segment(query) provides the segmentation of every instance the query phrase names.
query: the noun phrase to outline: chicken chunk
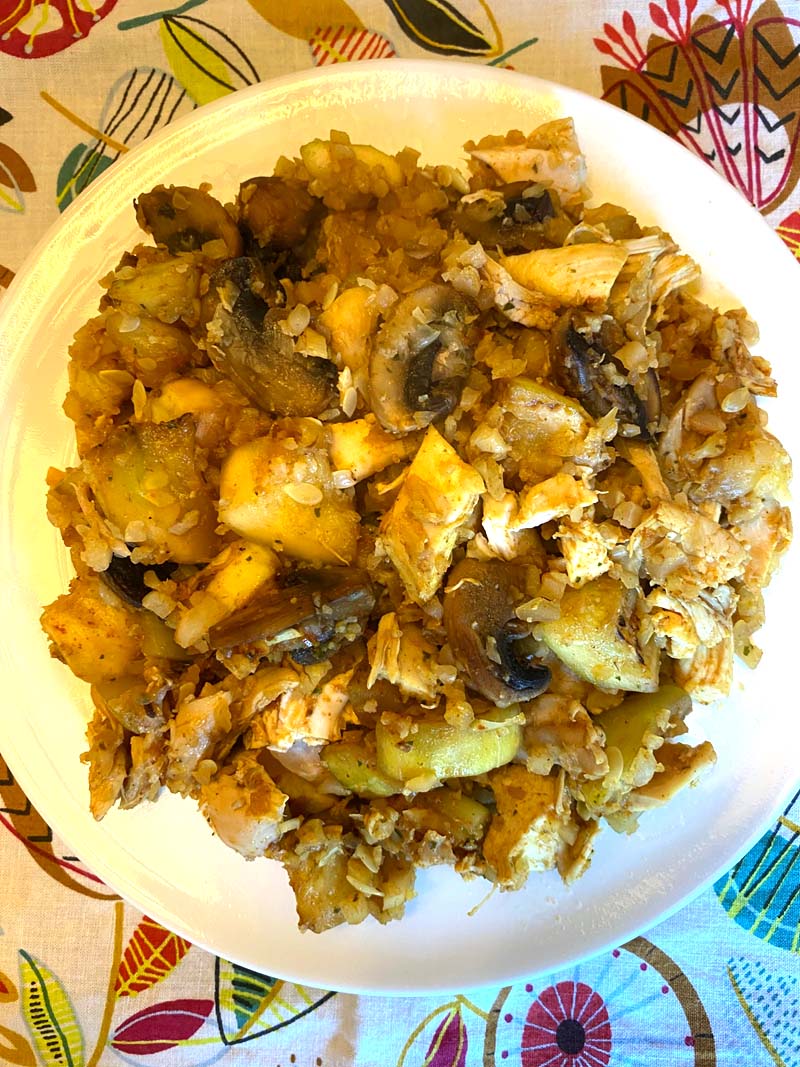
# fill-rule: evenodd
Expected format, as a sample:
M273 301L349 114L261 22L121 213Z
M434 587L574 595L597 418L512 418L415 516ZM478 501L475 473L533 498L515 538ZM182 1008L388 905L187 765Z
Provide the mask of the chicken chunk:
M717 586L742 575L746 566L746 551L734 535L709 518L694 510L675 503L661 501L634 530L629 543L629 553L634 558L640 558L650 578L671 592L689 597L697 594L701 589Z
M540 526L547 522L582 510L597 502L597 494L581 481L566 473L560 473L537 484L528 486L520 493L517 512L514 525L517 530Z
M386 432L371 418L331 424L328 429L331 460L335 470L346 471L351 474L353 482L359 482L384 469L391 464L407 459L419 446L421 434L413 433L402 436Z
M570 805L561 795L560 778L533 774L521 765L510 765L492 772L489 780L495 796L497 812L492 819L483 844L483 855L494 872L497 883L504 889L520 889L532 871L545 871L555 867L564 849L570 828Z
M553 188L565 203L573 203L586 198L586 163L579 147L572 118L553 120L537 128L522 144L508 143L490 147L472 149L471 156L490 167L504 183L526 181L545 184Z
M395 612L390 612L381 617L376 634L370 645L371 669L367 684L371 688L380 678L398 686L404 696L412 696L427 700L435 700L441 687L439 666L435 659L437 649L426 636L419 625L410 623L401 625Z
M200 790L200 804L201 810L215 832L224 843L249 860L264 855L268 847L280 837L282 820L288 797L279 790L253 754L248 753L240 756Z
M576 587L605 573L610 569L612 560L609 555L609 544L598 525L587 520L579 520L575 522L565 519L560 523L556 536L560 542L562 554L566 563L567 575L570 584Z
M482 478L474 468L463 461L455 450L433 427L429 427L422 444L410 466L394 504L383 520L378 543L396 568L405 586L409 598L423 604L434 596L451 561L453 551L460 537L470 535L469 523L479 498L485 487Z

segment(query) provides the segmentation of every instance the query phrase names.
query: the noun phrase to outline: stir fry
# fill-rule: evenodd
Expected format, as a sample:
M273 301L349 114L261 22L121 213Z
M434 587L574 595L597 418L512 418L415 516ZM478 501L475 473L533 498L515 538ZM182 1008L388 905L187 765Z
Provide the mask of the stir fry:
M467 168L424 164L411 148L391 155L335 132L278 161L273 174L246 179L229 205L200 188L156 186L134 205L144 238L105 279L99 313L79 330L71 347L66 412L75 425L79 464L49 473L48 513L71 553L76 577L41 617L53 654L92 687L87 765L92 814L155 800L164 788L195 800L217 837L246 857L281 860L294 890L301 927L319 932L343 923L399 918L414 894L415 868L441 863L513 891L532 873L556 868L568 884L585 872L602 823L623 834L715 762L712 744L681 741L693 703L723 700L731 684L734 654L755 668L762 595L791 536L788 496L790 461L756 401L777 391L766 360L750 352L757 330L743 310L715 311L698 300L699 268L666 234L611 203L589 206L586 166L569 119L466 144Z

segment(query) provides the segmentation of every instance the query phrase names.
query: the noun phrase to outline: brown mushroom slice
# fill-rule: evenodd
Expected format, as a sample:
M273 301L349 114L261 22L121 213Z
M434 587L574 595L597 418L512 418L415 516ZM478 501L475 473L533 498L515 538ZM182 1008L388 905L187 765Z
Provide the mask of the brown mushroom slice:
M660 395L657 377L653 371L645 375L642 387L644 400L627 378L627 372L608 350L600 336L596 334L588 336L577 327L578 320L573 312L567 312L558 322L551 336L551 362L556 380L566 393L579 401L594 418L601 418L613 409L617 409L619 422L635 428L643 441L653 440L648 425L660 417Z
M473 241L478 241L488 248L501 247L505 252L528 251L548 245L543 232L543 222L555 216L556 212L551 192L530 182L518 182L491 189L480 190L462 197L453 215L453 225Z
M266 287L266 280L258 261L247 256L227 261L212 277L210 295L214 311L207 325L208 354L217 369L232 379L239 389L264 411L284 416L310 416L319 414L334 403L337 372L334 363L327 359L295 352L292 338L281 329L282 310L270 310L262 297Z
M242 238L235 223L220 202L203 190L187 187L158 185L151 192L140 195L135 202L137 221L144 231L152 234L157 244L165 245L171 254L198 250L211 241L223 240L229 256L239 256L242 251Z
M256 641L268 643L273 650L286 651L297 663L308 664L326 658L336 649L360 636L364 622L375 604L375 596L368 575L360 569L329 567L317 570L295 571L287 583L266 589L243 608L210 630L209 641L212 648L226 649Z
M141 607L143 598L151 591L144 581L147 571L153 571L159 580L168 580L178 565L170 560L160 564L147 564L135 563L128 557L112 555L107 569L99 574L101 579L123 599L133 607Z
M546 689L550 680L550 670L521 651L529 630L515 617L514 604L525 599L522 591L517 592L518 573L514 566L504 561L465 559L450 572L444 598L444 621L449 643L458 662L466 673L469 687L501 707L533 699Z
M459 400L473 357L467 324L471 310L470 302L454 290L440 283L431 283L409 293L396 304L380 330L370 359L369 386L372 408L384 429L398 433L405 433L422 428L453 411Z

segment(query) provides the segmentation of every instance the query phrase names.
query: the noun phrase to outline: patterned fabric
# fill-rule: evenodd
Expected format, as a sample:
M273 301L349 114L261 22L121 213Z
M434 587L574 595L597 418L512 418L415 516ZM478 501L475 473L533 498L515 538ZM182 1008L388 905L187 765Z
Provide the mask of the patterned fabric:
M0 1062L91 1067L123 1063L164 1065L255 1064L339 1067L460 1067L511 1064L533 1067L800 1065L800 793L777 823L729 873L682 911L643 936L567 971L479 994L397 1000L344 995L283 982L208 955L119 900L52 835L0 760ZM760 212L800 257L800 4L795 0L629 0L581 0L522 4L504 0L330 0L190 0L166 11L154 0L0 0L0 289L7 285L40 236L66 206L119 157L174 118L236 89L310 65L393 57L453 56L537 74L601 96L666 131L724 175Z

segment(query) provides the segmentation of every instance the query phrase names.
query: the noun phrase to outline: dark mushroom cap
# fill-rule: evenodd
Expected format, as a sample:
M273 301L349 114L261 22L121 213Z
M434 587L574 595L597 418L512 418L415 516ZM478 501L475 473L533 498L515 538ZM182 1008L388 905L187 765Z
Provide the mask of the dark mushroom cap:
M112 555L108 568L100 574L101 579L124 600L135 607L141 607L143 598L150 590L144 580L145 573L152 570L160 580L167 580L176 569L177 563L167 562L160 564L142 564L133 562L129 557Z
M137 220L142 229L151 234L157 243L165 246L171 254L199 250L206 243L219 239L225 242L229 256L238 256L242 250L242 238L235 223L220 202L203 190L182 186L168 186L158 185L148 193L141 194L135 202Z
M216 367L233 380L239 389L264 411L285 416L316 416L334 402L337 371L331 360L295 352L293 341L280 327L283 311L269 309L262 296L266 284L261 264L252 257L240 257L226 262L211 278L210 295L216 306L207 327L209 356Z
M273 646L289 653L296 662L306 664L325 658L343 644L359 635L367 618L375 604L375 595L367 573L356 568L329 567L316 570L294 571L280 585L267 589L240 610L210 630L209 641L212 648L227 649L257 641L271 642L286 630L297 634Z
M371 356L369 381L371 405L382 426L390 432L403 433L422 428L453 411L457 405L472 362L473 352L468 336L468 323L471 307L467 299L448 286L432 282L408 294L397 303L380 330Z
M453 216L453 224L471 240L480 242L487 248L501 247L505 253L529 251L547 246L542 224L557 214L551 193L527 182L516 182L485 191L485 199L481 193L470 194L460 202Z
M575 313L571 311L564 314L553 331L551 342L551 362L556 379L567 394L577 399L594 418L600 418L616 407L620 422L636 427L642 440L648 441L652 439L648 424L660 416L660 395L657 377L654 372L645 375L642 389L644 400L627 378L627 372L620 362L611 354L598 334L589 334L579 329Z
M450 645L458 663L466 673L469 686L499 707L533 699L545 690L550 680L550 671L546 666L534 662L518 650L518 643L528 636L528 628L514 615L514 606L524 598L518 589L518 570L513 564L498 560L465 559L450 572L444 598L444 622Z

